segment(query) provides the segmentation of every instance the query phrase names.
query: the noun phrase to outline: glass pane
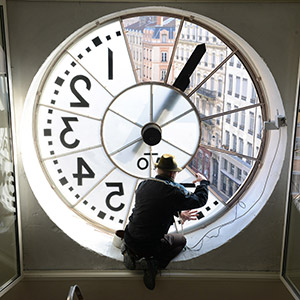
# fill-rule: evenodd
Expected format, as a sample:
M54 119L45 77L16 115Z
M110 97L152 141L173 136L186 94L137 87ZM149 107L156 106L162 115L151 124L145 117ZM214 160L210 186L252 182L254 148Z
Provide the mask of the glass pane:
M261 142L263 138L263 116L257 92L251 77L237 53L232 50L218 37L201 25L166 16L143 16L123 20L131 52L140 81L164 81L164 74L168 74L167 83L173 85L197 46L204 43L206 50L189 79L189 83L184 91L190 98L198 110L201 118L201 145L188 165L195 172L201 172L210 180L213 192L223 201L228 202L244 183L259 157ZM191 132L191 129L184 132Z
M18 248L17 225L16 205L15 192L14 167L12 155L12 150L11 129L9 116L10 112L7 79L6 58L4 40L4 31L1 27L0 62L0 271L0 291L6 286L19 276L20 271L19 267ZM2 7L0 7L1 24L3 24L3 14Z
M224 201L228 201L242 185L253 167L260 152L260 148L263 137L263 121L261 108L259 105L257 94L251 78L246 69L236 55L233 55L224 65L222 69L221 68L194 93L194 102L199 111L202 118L201 127L201 146L190 165L193 170L202 172L210 179L212 187ZM231 50L223 46L225 56L231 55ZM210 60L214 58L213 51L211 50ZM215 64L211 62L207 66L208 69ZM201 67L199 70L199 78L201 71Z
M171 57L176 36L177 27L175 26L179 20L170 17L156 16L142 16L140 17L136 17L123 20L127 35L128 42L130 47L133 60L139 81L159 81L163 82L167 73L168 66ZM172 82L173 80L173 71L171 71L169 77Z
M283 276L288 282L292 289L299 297L300 295L300 258L299 260L300 244L299 232L300 224L300 165L299 154L300 146L299 148L300 132L300 109L298 115L297 126L296 130L294 147L292 173L290 187L290 194L288 207L286 236L284 256L283 263Z

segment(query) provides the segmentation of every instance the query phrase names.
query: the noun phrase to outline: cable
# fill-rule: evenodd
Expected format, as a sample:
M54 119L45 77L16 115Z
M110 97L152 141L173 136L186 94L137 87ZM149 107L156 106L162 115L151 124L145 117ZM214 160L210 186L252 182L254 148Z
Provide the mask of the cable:
M236 205L235 206L235 215L234 219L211 229L202 236L198 242L194 245L190 247L186 246L185 249L186 250L197 252L201 250L204 242L204 240L207 236L208 239L215 238L219 236L222 228L226 226L231 224L237 220L245 216L259 201L263 195L265 191L269 177L271 173L275 159L277 155L280 143L281 137L281 130L279 130L279 137L278 142L276 148L275 154L272 160L271 165L264 184L263 189L258 199L252 204L247 211L245 211L242 215L238 216L238 205L242 205L246 206L246 204L242 201L238 201ZM217 230L217 234L210 236L208 234L215 230ZM198 249L194 249L200 244L201 243L200 247Z

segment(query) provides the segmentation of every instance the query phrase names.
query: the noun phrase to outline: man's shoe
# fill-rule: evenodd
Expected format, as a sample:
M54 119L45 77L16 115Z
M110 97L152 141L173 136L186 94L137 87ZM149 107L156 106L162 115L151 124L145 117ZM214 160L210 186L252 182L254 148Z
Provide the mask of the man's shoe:
M155 259L151 258L149 259L143 259L143 262L142 260L141 265L144 271L144 275L143 280L145 285L149 290L153 290L155 287L155 280L157 273L157 263Z
M126 245L124 244L121 249L123 256L123 262L126 268L130 270L134 270L136 269L136 265L135 261L136 261L134 254L130 251Z

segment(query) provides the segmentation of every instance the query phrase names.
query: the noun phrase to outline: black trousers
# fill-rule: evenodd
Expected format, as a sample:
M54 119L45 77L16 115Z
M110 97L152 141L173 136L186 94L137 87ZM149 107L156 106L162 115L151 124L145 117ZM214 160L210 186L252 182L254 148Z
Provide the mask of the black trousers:
M125 230L125 242L128 248L136 255L141 258L142 257L148 258L152 257L156 259L158 263L158 268L162 269L166 268L170 261L178 255L182 251L186 244L186 238L181 234L165 234L163 238L159 241L155 242L143 242L132 239L129 234Z

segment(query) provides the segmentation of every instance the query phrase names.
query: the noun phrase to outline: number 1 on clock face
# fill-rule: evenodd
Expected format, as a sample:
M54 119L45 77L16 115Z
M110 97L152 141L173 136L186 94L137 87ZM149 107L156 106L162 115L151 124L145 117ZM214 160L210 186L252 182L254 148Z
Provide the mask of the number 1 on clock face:
M68 51L92 76L114 96L128 87L136 83L132 65L130 60L130 56L128 51L120 22L116 21L108 25L99 28L83 38L80 43L69 49Z

